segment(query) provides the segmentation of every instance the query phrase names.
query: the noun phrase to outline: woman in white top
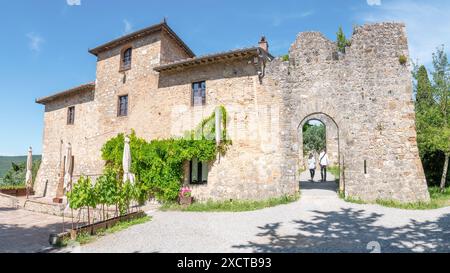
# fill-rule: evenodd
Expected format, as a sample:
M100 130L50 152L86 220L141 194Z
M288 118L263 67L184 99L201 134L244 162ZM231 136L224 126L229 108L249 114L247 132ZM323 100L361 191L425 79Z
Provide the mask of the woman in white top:
M316 161L313 154L312 153L309 155L308 164L311 176L311 180L309 181L314 181L315 172L316 168Z

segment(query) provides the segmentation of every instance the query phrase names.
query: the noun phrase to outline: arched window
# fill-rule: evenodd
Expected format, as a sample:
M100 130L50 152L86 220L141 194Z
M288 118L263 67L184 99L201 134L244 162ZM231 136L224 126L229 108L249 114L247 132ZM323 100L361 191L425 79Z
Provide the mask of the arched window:
M130 47L128 48L127 48L122 52L121 65L121 70L131 69L132 53L132 48Z

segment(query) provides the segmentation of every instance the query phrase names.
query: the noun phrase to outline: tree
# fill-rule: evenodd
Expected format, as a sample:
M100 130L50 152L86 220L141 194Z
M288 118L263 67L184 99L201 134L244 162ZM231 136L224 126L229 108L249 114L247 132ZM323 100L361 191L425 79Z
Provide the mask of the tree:
M25 185L26 173L26 162L22 162L20 163L13 163L12 162L11 167L5 175L4 179L3 180L2 185L11 186L20 186ZM33 162L33 169L32 167L33 181L34 181L37 175L41 162L40 160L36 160L34 161Z
M305 154L312 152L320 153L326 146L326 129L324 125L323 124L316 126L312 126L314 125L307 124L304 128L303 136L304 148Z
M427 108L432 106L436 103L435 102L433 98L433 92L431 83L429 79L428 74L426 67L422 65L418 68L416 76L417 81L416 94L416 105L419 109L420 112L422 108Z
M346 39L346 37L343 31L342 27L339 27L339 29L337 33L337 43L338 51L344 53L345 53L345 48L348 46L350 46L350 41Z
M421 156L428 179L439 176L436 172L436 167L441 165L443 169L440 173L439 186L443 192L445 188L448 176L448 172L450 152L450 124L449 119L450 115L449 111L450 81L450 65L443 47L440 47L433 55L433 70L431 74L433 81L431 82L428 76L428 72L424 66L415 66L413 74L416 80L416 121L418 137L418 143ZM443 165L440 160L443 159Z
M432 140L433 143L436 147L436 149L442 151L445 155L445 160L440 187L443 192L445 189L450 157L450 112L450 64L449 62L443 46L442 46L433 53L433 62L434 72L432 73L434 85L433 91L433 97L437 103L438 111L435 110L437 118L436 122L439 127L432 127L434 134Z

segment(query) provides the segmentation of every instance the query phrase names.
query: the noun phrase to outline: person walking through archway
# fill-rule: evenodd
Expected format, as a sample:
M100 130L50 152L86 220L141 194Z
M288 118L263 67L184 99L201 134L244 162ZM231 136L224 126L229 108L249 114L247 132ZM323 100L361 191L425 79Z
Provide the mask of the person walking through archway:
M321 169L321 174L322 182L326 182L327 180L327 167L329 164L329 160L328 155L326 149L324 149L320 154L319 158L319 162Z
M310 181L313 182L314 180L316 168L316 160L313 154L314 153L310 153L308 161L308 166L310 171L311 179Z

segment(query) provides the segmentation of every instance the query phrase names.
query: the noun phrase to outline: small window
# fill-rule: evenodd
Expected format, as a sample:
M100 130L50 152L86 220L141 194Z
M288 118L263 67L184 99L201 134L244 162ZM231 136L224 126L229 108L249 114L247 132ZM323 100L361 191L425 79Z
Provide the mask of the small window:
M208 178L208 166L207 162L203 162L198 160L199 159L194 158L190 163L190 184L207 184Z
M128 95L123 95L125 96L119 96L118 105L118 115L119 117L123 116L127 116L128 114Z
M206 85L205 81L201 81L203 82L197 82L192 84L192 105L195 106L201 106L206 105Z
M121 70L126 70L131 68L132 54L132 47L125 49L122 54L121 63Z
M67 124L69 125L73 125L75 120L75 107L73 106L68 108L67 119Z

